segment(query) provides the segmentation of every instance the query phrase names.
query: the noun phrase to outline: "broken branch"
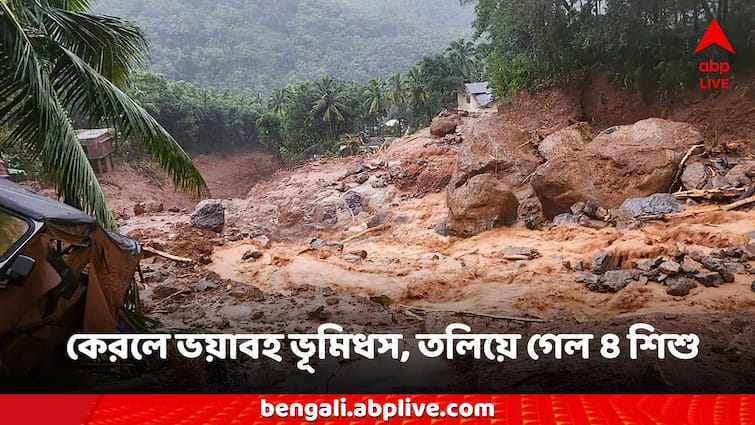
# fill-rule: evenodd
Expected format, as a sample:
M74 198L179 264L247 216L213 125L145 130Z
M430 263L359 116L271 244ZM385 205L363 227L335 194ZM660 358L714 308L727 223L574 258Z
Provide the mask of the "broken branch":
M704 148L704 144L698 144L691 147L686 154L682 159L678 167L671 185L669 189L669 192L673 191L674 188L677 184L683 172L686 162L696 149Z
M350 237L343 240L341 243L344 244L360 238L380 231L385 230L390 227L387 222L380 225L366 230Z
M729 211L736 209L740 207L755 203L755 195L736 202L735 202L724 207L724 210Z
M176 256L156 249L144 245L143 250L152 254L175 261L183 263L194 263L194 260L188 258Z

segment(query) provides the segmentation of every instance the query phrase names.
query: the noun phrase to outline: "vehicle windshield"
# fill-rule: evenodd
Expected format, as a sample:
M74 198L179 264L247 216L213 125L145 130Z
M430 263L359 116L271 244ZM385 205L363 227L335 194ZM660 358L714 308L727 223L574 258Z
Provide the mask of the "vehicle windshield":
M0 258L5 258L9 253L9 251L29 229L29 224L23 220L16 217L3 211L0 211Z

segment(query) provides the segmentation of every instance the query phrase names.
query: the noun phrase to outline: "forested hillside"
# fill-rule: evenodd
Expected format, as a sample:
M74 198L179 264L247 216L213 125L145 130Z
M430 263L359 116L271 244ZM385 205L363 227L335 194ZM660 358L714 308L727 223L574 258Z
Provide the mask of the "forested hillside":
M100 0L94 7L99 12L131 19L145 31L151 42L151 69L175 80L185 80L206 85L263 92L295 82L316 80L327 74L337 78L365 82L372 78L386 78L393 73L405 71L425 56L445 51L450 41L471 35L474 6L460 6L457 0L129 0Z

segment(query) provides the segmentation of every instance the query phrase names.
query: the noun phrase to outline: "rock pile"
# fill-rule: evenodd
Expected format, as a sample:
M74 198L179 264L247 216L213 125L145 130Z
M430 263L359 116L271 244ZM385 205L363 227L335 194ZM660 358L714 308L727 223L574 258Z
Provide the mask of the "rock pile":
M685 296L699 284L706 287L717 287L723 284L735 282L736 274L748 272L752 274L755 270L747 270L747 265L750 260L755 258L755 254L745 246L736 246L724 249L715 249L706 255L700 251L680 252L674 255L657 257L637 263L630 269L615 269L621 261L609 252L602 251L594 254L590 272L582 271L575 276L575 281L585 284L588 289L598 292L617 292L625 287L633 280L641 283L656 282L665 285L667 294L674 296Z
M682 185L688 190L705 189L718 189L728 187L744 187L755 183L755 160L742 160L735 164L730 163L723 159L712 159L708 158L695 161L688 164L681 176Z
M571 223L600 228L610 221L612 209L628 212L630 217L675 211L682 208L671 195L657 195L649 199L637 199L625 204L626 198L641 198L657 193L667 193L679 175L679 164L692 147L701 143L702 135L689 124L653 118L625 126L613 127L593 138L587 123L579 123L549 135L535 147L526 134L513 127L485 125L475 126L467 136L458 156L456 168L447 190L449 217L448 230L450 234L469 236L498 225L507 224L517 218L526 218L534 223L540 215L559 223ZM575 204L580 206L566 215Z

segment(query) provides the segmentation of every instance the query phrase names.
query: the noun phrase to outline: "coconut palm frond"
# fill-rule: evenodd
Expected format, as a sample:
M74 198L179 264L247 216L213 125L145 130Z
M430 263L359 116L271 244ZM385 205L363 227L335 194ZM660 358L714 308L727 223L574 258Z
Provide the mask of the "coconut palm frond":
M163 129L151 115L127 95L75 54L62 46L58 46L59 54L55 58L55 66L51 72L54 88L61 96L62 103L69 107L88 116L100 116L104 121L114 123L119 133L126 138L137 138L141 140L152 156L167 173L171 176L176 187L199 195L206 194L206 186L202 176L192 163L191 159L175 140Z
M24 143L41 153L43 169L50 177L58 190L69 204L93 213L104 226L115 229L116 224L94 173L66 112L62 106L45 71L46 63L36 56L31 41L7 5L0 1L0 87L0 124L11 129L9 143Z
M119 86L125 85L133 71L144 64L144 53L149 47L145 36L139 28L121 19L112 17L79 12L74 12L62 9L51 9L44 17L45 26L50 37L55 43L68 49L106 79Z
M40 154L44 170L67 203L93 214L106 228L115 229L116 225L96 177L75 133L69 114L87 118L92 122L106 122L115 126L121 136L142 141L154 160L169 174L178 188L200 194L207 193L206 184L189 157L177 143L149 114L119 88L119 84L125 84L131 71L140 64L146 50L146 42L140 30L123 20L85 13L90 3L85 0L0 0L0 125L12 130L8 142L24 144L32 153Z

